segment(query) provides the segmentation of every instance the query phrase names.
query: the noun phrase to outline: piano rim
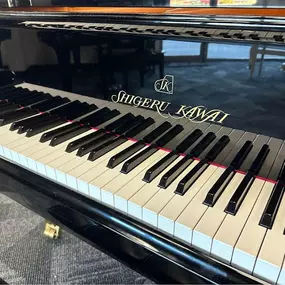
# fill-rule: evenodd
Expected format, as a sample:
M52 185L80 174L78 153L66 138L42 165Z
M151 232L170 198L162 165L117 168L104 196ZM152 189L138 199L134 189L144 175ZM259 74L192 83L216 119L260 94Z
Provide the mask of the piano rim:
M127 239L136 245L142 247L152 254L156 254L166 260L169 260L182 269L195 274L207 282L214 284L260 284L256 278L248 275L209 257L198 250L188 247L181 242L170 237L144 224L140 223L131 217L127 217L119 212L77 193L73 190L67 188L10 162L0 158L0 185L4 185L2 174L22 185L21 189L9 190L9 193L4 192L0 190L1 193L20 203L18 199L14 199L9 194L12 193L23 197L29 188L36 193L38 192L51 200L55 201L92 220L96 224L121 236ZM94 242L88 240L80 233L69 228L55 219L53 221L74 234L81 239L94 246ZM45 218L45 213L48 213L47 209L43 209L40 214L37 209L38 205L29 206L21 204L34 212ZM108 252L104 252L106 253L125 264L118 256L114 256ZM131 268L142 274L144 272ZM146 275L150 280L153 276ZM153 280L157 281L154 276Z

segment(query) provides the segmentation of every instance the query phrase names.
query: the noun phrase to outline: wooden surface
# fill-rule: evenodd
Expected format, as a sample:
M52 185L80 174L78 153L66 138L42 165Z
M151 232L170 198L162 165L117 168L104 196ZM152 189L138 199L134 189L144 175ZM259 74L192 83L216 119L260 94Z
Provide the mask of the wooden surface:
M10 12L16 11L29 12L54 12L59 13L63 12L76 13L87 13L102 14L106 13L115 14L129 14L152 15L214 15L225 16L229 15L236 16L250 16L265 17L263 16L272 17L285 17L285 8L259 8L255 7L249 8L172 8L168 7L162 8L151 7L153 8L143 7L138 7L134 8L130 7L17 7L15 8L4 8L0 9L0 11L5 12L5 11Z

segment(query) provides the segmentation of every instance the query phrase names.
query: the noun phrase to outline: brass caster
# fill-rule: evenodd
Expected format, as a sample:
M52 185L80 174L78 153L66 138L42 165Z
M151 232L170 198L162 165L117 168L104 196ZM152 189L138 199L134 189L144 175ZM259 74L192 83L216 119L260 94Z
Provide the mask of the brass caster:
M60 227L47 221L46 220L45 225L44 235L49 238L54 239L58 239L59 237L59 235Z

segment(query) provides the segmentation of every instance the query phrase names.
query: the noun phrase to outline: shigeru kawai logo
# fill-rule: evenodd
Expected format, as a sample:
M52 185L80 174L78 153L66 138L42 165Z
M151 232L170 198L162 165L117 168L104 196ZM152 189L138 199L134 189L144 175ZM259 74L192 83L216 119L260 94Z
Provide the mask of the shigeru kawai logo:
M112 95L111 100L116 103L120 103L127 104L131 105L135 107L140 107L154 110L158 112L162 117L167 118L171 117L176 119L180 119L185 118L195 123L210 122L221 124L223 124L224 120L231 114L229 114L219 109L208 109L204 106L193 106L181 105L176 111L171 113L167 110L171 104L170 102L137 96L129 94L122 90L117 94Z
M160 79L155 81L154 86L155 91L158 92L168 94L173 94L174 88L174 76L170 75L165 75L164 78Z

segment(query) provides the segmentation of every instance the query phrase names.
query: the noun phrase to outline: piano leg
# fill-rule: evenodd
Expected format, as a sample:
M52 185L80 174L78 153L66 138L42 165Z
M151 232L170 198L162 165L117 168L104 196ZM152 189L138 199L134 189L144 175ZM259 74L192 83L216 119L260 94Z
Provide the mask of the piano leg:
M45 225L44 235L52 239L58 239L59 237L60 227L48 221L47 222L46 220Z

